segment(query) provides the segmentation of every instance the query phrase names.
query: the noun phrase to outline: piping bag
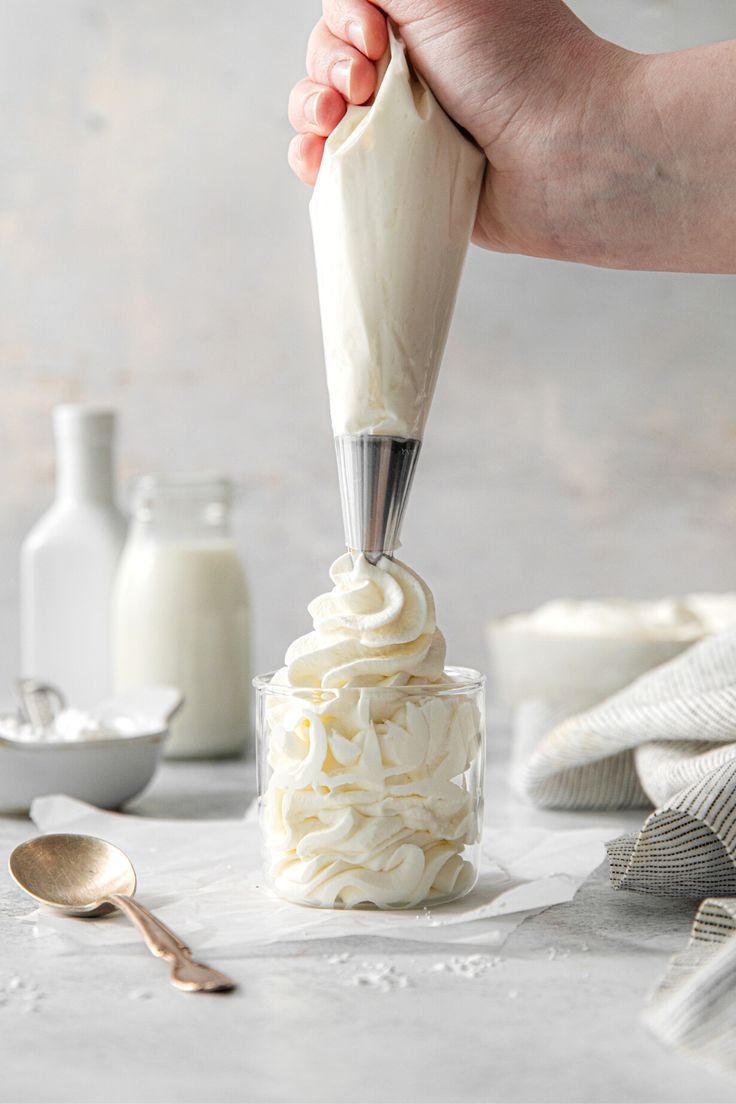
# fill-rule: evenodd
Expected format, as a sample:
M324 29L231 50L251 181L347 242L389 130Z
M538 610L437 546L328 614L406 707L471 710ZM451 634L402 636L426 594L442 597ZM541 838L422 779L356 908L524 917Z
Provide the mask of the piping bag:
M413 69L397 30L389 23L389 49L379 65L379 85L370 105L348 107L346 115L328 139L310 206L332 424L335 438L345 536L348 549L374 561L395 551L452 317L460 278L475 218L485 163L484 155L446 115L423 78Z

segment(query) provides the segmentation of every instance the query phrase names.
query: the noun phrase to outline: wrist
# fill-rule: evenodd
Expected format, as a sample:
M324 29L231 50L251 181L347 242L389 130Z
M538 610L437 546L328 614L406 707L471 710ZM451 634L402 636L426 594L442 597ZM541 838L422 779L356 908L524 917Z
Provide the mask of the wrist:
M558 259L609 267L637 267L638 255L644 244L639 238L647 221L643 207L651 201L652 192L646 177L649 167L644 164L646 142L642 132L642 90L646 83L650 58L596 38L568 90L569 94L551 129L550 155L552 184L547 198L553 226L557 228L549 245Z
M485 151L494 169L486 184L493 197L493 207L504 219L504 224L490 228L486 242L495 248L548 258L600 265L617 265L616 244L620 230L619 221L626 218L626 204L617 195L627 174L636 173L637 154L627 139L628 106L634 102L649 59L608 43L580 25L561 35L545 59L544 71L531 83L522 108L509 126ZM483 230L479 226L478 240L483 240Z

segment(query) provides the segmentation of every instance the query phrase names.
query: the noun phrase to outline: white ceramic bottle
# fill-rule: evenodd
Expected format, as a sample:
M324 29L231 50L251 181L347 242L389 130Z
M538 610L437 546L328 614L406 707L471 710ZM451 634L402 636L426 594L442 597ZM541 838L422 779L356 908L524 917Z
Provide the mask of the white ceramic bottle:
M53 420L56 451L56 493L54 503L30 531L23 544L21 554L21 672L24 677L34 677L58 686L72 705L86 709L105 698L112 690L110 623L112 586L124 541L126 523L115 502L114 457L115 414L110 410L78 405L61 405L54 409Z
M172 723L166 754L176 758L230 757L242 753L250 733L250 609L245 575L230 533L230 485L226 480L209 477L177 477L147 476L140 480L134 492L130 533L120 565L114 595L113 646L116 691L125 691L152 684L176 685L184 694L184 706Z

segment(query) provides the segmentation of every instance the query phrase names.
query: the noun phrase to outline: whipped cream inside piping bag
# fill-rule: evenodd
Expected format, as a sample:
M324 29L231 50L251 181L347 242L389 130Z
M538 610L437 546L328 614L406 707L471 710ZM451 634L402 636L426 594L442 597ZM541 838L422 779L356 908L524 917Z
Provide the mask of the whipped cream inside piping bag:
M437 692L455 685L444 669L445 641L435 622L434 600L426 584L404 564L384 556L377 564L346 553L332 565L333 590L309 604L315 630L293 643L286 653L286 666L274 676L268 711L270 780L261 805L267 872L279 895L291 901L327 907L371 904L381 907L406 907L458 894L474 882L475 870L463 855L465 847L479 842L481 812L473 796L460 782L481 751L481 717L471 694ZM278 686L304 688L295 694L278 695ZM412 685L429 689L407 694Z
M414 70L394 29L389 26L390 44L383 77L370 106L352 106L328 140L310 206L333 430L335 435L374 434L421 440L447 338L466 252L474 223L485 162L483 154L449 119L420 75Z

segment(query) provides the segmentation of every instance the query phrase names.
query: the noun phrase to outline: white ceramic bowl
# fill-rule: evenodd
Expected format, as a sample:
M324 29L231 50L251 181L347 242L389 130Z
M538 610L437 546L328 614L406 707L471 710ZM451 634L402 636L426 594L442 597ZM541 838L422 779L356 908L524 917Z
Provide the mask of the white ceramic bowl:
M160 761L170 721L184 702L180 690L170 687L146 687L111 699L99 708L134 720L135 734L82 741L17 741L0 736L0 813L26 813L35 797L60 793L83 800L102 808L114 809L141 792L151 780Z
M648 670L667 661L692 644L691 640L600 637L542 634L514 624L512 619L501 618L488 624L487 636L493 692L496 702L503 707L512 708L534 701L543 701L561 715L569 715L585 710L626 686Z

